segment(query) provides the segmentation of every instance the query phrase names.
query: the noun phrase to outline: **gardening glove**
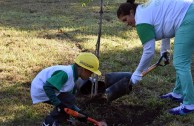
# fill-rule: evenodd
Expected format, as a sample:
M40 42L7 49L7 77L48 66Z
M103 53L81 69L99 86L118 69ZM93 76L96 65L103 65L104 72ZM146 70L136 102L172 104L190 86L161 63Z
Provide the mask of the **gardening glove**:
M141 72L135 71L132 75L130 81L130 82L132 85L136 84L140 81L142 80L142 76Z
M58 112L63 113L65 113L64 108L69 108L61 102L60 104L56 106Z
M86 124L88 116L86 113L85 113L81 111L77 112L85 116L81 117L76 118L81 122L85 122Z
M166 52L162 53L164 64L165 65L169 64L170 62L170 53L169 52Z

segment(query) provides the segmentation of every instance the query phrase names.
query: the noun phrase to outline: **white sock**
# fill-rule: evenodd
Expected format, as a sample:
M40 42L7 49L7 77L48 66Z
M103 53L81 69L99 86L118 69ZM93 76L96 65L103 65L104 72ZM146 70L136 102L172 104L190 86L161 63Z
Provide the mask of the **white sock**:
M182 96L183 95L179 94L172 92L172 96L176 98L182 98Z
M189 110L194 110L194 104L189 104L191 105L185 105L185 108Z

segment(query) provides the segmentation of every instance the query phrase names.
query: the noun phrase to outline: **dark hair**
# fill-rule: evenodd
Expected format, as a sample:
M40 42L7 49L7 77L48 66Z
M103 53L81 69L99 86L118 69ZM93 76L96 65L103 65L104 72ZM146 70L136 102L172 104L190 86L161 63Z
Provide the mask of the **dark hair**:
M121 16L129 15L130 14L130 10L134 10L134 15L136 13L136 9L139 4L135 3L135 0L127 0L127 2L126 3L122 3L119 7L117 11L117 17L119 18Z
M125 2L133 4L135 3L135 0L128 0Z

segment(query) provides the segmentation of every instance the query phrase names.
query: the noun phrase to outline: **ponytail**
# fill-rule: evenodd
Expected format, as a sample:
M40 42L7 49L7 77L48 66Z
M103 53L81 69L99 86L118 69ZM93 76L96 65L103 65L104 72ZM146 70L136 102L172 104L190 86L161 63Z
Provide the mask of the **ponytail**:
M134 10L134 16L136 12L136 9L139 4L135 3L135 0L127 0L126 3L122 3L119 7L117 11L117 17L119 18L121 16L129 15L130 14L130 10Z
M125 2L132 4L136 3L135 2L135 0L128 0Z

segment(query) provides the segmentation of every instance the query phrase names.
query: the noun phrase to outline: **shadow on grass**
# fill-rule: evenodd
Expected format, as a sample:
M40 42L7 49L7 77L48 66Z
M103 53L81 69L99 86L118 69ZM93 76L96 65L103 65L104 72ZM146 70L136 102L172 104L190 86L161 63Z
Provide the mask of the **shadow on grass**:
M19 83L12 85L9 86L11 87L3 88L0 91L1 100L0 102L1 106L0 109L1 113L0 116L0 120L4 120L5 121L0 121L0 125L3 126L39 126L41 123L42 120L44 120L39 118L45 116L45 114L50 108L46 106L42 105L39 105L39 107L33 106L32 103L30 95L30 82L25 82L27 83Z
M80 40L76 38L76 34L81 34L82 36L87 35L97 35L98 31L99 23L98 25L99 19L99 4L95 3L96 2L91 2L90 6L82 7L80 2L76 0L65 0L67 1L53 0L41 1L37 0L29 1L23 0L7 1L6 0L1 2L0 7L1 16L0 19L0 26L13 29L24 31L34 31L38 32L39 37L50 39L71 39L76 42L81 42L85 40ZM102 31L104 35L115 36L126 38L126 36L122 34L124 29L125 32L130 30L122 27L124 26L117 22L119 22L116 16L116 11L117 5L113 0L112 4L107 4L107 11L105 7L104 10L103 24ZM63 31L63 34L58 35L57 31ZM55 33L51 33L54 29ZM111 32L116 31L118 32Z

